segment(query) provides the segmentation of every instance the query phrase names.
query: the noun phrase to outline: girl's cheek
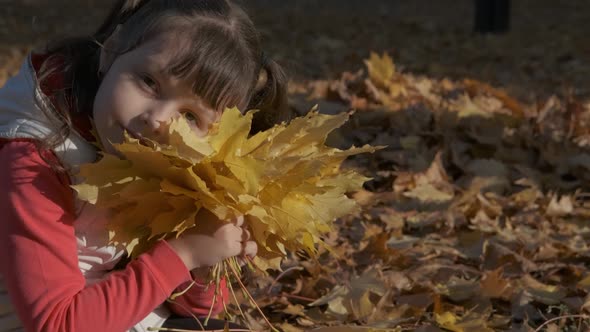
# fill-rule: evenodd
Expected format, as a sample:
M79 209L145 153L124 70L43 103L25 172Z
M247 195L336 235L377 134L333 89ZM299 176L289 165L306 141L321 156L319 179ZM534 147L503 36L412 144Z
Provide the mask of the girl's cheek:
M112 99L113 110L116 120L125 126L128 126L132 119L142 114L148 107L146 98L141 95L131 84L127 83L128 84L122 84L117 90L113 92L113 101Z
M202 130L203 129L195 128L194 127L193 131L197 137L201 138L206 136L207 134L207 132Z

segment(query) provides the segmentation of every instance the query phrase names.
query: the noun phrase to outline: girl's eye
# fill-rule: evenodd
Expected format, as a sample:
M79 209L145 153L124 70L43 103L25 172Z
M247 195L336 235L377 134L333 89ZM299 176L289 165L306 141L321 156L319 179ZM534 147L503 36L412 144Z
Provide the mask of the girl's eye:
M158 88L158 83L148 75L141 75L141 78L140 76L143 85L147 88L152 91L157 92Z
M199 125L199 120L197 116L194 113L187 111L183 113L183 115L188 122L198 127Z

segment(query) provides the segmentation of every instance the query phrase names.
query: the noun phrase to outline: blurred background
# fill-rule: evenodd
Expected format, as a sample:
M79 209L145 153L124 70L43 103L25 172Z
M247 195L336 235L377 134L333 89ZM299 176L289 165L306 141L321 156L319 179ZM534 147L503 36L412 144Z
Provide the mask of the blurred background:
M448 77L452 79L473 78L506 88L510 94L524 101L534 101L566 90L584 99L590 95L590 0L511 0L510 30L503 34L474 34L475 0L254 0L241 0L261 31L267 52L285 66L294 81L337 78L342 71L355 71L363 66L362 60L368 57L370 51L387 52L392 55L398 69L437 78ZM0 83L13 74L27 51L55 37L92 32L114 1L110 0L0 0Z

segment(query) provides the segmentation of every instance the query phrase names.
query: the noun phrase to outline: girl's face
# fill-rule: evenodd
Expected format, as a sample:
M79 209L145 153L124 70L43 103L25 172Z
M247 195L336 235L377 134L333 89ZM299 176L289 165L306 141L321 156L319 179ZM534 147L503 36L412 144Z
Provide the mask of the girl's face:
M197 96L192 91L192 82L184 82L171 76L166 73L167 66L173 58L178 45L170 35L161 35L129 52L115 58L105 75L96 95L93 108L94 122L101 142L107 152L113 153L114 149L111 143L121 143L124 137L122 131L127 130L131 136L138 138L147 137L158 141L167 129L167 124L175 117L184 116L198 137L206 135L210 125L219 120L221 113L208 106Z

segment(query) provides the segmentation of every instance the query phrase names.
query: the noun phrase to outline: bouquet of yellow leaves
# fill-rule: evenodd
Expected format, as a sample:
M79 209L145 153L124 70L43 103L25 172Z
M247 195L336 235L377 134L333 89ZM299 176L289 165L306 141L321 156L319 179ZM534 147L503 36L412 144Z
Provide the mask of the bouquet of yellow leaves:
M316 253L316 244L323 244L321 236L330 230L334 219L354 211L356 204L344 194L359 189L367 179L352 170L341 170L340 165L347 156L374 151L380 147L367 146L342 150L324 146L327 135L346 121L350 114L323 115L313 111L304 116L249 137L253 112L242 115L237 108L225 110L221 118L205 138L196 137L184 119L174 120L168 128L166 143L138 140L125 135L125 142L113 145L122 157L106 154L97 163L83 165L79 173L86 180L74 187L81 199L110 211L109 237L112 244L123 244L132 256L136 256L149 248L152 242L178 235L200 223L195 217L201 209L206 209L223 221L242 215L260 249L254 264L262 269L279 267L280 259L285 256L287 250L304 250L312 256Z

